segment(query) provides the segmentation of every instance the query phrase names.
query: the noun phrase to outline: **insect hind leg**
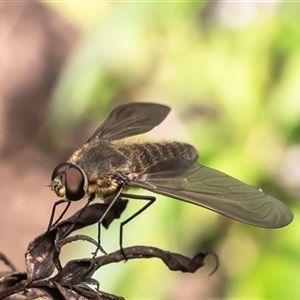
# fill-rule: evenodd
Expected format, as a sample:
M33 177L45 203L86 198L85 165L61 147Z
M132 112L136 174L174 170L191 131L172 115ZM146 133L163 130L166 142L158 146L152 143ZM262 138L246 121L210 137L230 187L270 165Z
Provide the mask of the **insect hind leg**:
M119 237L119 241L120 249L124 258L127 259L126 256L126 255L123 249L123 230L124 226L147 209L148 208L155 202L156 198L153 196L136 195L132 194L120 194L121 197L124 197L137 200L143 200L150 201L131 216L125 220L120 223Z

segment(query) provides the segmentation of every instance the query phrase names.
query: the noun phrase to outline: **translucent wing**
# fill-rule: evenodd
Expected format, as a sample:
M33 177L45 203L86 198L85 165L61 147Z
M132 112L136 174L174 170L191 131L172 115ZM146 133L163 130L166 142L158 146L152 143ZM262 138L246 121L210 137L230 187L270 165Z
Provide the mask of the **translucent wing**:
M140 174L137 180L130 182L130 186L141 188L160 194L192 203L206 208L226 216L242 222L261 227L272 228L276 228L284 226L290 223L293 218L293 214L283 203L259 190L225 174L216 170L205 167L196 162L191 166L187 168L186 161L174 160L156 164L147 168L144 172Z
M115 140L148 132L163 121L170 111L169 107L163 105L151 103L130 103L119 106L112 111L105 122L98 128L92 136L87 142L90 142L96 139L101 139L110 141Z

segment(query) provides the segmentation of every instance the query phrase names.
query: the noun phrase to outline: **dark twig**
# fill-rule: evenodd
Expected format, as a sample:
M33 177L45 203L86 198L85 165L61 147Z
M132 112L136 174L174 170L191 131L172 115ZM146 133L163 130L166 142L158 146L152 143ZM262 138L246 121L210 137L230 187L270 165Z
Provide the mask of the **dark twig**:
M69 218L51 227L50 230L34 239L29 245L25 257L26 273L16 271L14 267L5 256L0 254L0 258L4 263L10 267L11 271L0 272L0 299L11 300L16 299L18 300L33 299L39 296L49 299L62 300L68 299L84 300L82 299L109 300L122 300L124 298L104 292L99 290L99 283L92 277L95 271L108 264L115 263L126 260L146 258L159 258L170 270L193 273L203 266L205 257L209 254L213 255L216 261L216 266L211 273L214 273L218 266L218 257L212 250L205 250L200 252L191 259L182 255L166 251L153 247L137 246L121 249L112 253L98 257L72 260L68 262L65 266L62 266L59 260L60 250L65 244L76 241L87 241L93 244L98 248L101 248L99 244L89 236L83 235L77 235L70 237L66 237L66 232L68 234L76 230L98 222L99 218L105 213L102 225L107 228L114 219L119 218L126 207L128 201L119 198L111 209L107 211L108 204L103 204L95 203L77 212ZM53 276L53 272L56 266L58 273ZM70 225L72 225L72 229L70 232ZM90 287L94 284L95 288Z

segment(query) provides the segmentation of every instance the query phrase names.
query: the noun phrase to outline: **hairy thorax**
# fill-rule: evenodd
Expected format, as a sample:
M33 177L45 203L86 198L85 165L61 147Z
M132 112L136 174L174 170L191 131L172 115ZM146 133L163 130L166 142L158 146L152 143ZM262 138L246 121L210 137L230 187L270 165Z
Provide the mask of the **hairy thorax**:
M92 143L85 144L74 153L69 160L69 162L79 165L86 173L88 180L87 194L91 196L92 192L102 196L112 195L117 189L121 185L126 187L126 179L133 180L137 177L139 173L143 171L148 167L162 161L173 159L181 159L195 161L198 156L196 149L192 146L188 144L178 142L130 143L124 143L124 141L108 142L103 140Z

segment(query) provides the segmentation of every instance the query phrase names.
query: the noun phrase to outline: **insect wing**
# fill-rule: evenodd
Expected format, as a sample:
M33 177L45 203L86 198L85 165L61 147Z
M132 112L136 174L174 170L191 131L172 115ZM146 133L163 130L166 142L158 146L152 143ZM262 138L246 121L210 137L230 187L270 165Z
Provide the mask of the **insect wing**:
M90 142L96 139L101 139L110 141L117 140L136 135L148 132L163 121L170 111L169 107L163 105L151 103L129 103L116 107L110 114L107 119L95 132L92 136L87 142Z
M186 169L186 161L175 160L170 162L166 165L174 165L168 170L165 169L166 164L162 163L148 168L141 174L138 180L130 182L131 186L145 189L160 194L192 203L206 208L239 221L256 226L268 228L277 228L282 227L290 223L293 218L293 214L283 203L259 190L225 174L216 170L205 167L196 162L190 167Z

